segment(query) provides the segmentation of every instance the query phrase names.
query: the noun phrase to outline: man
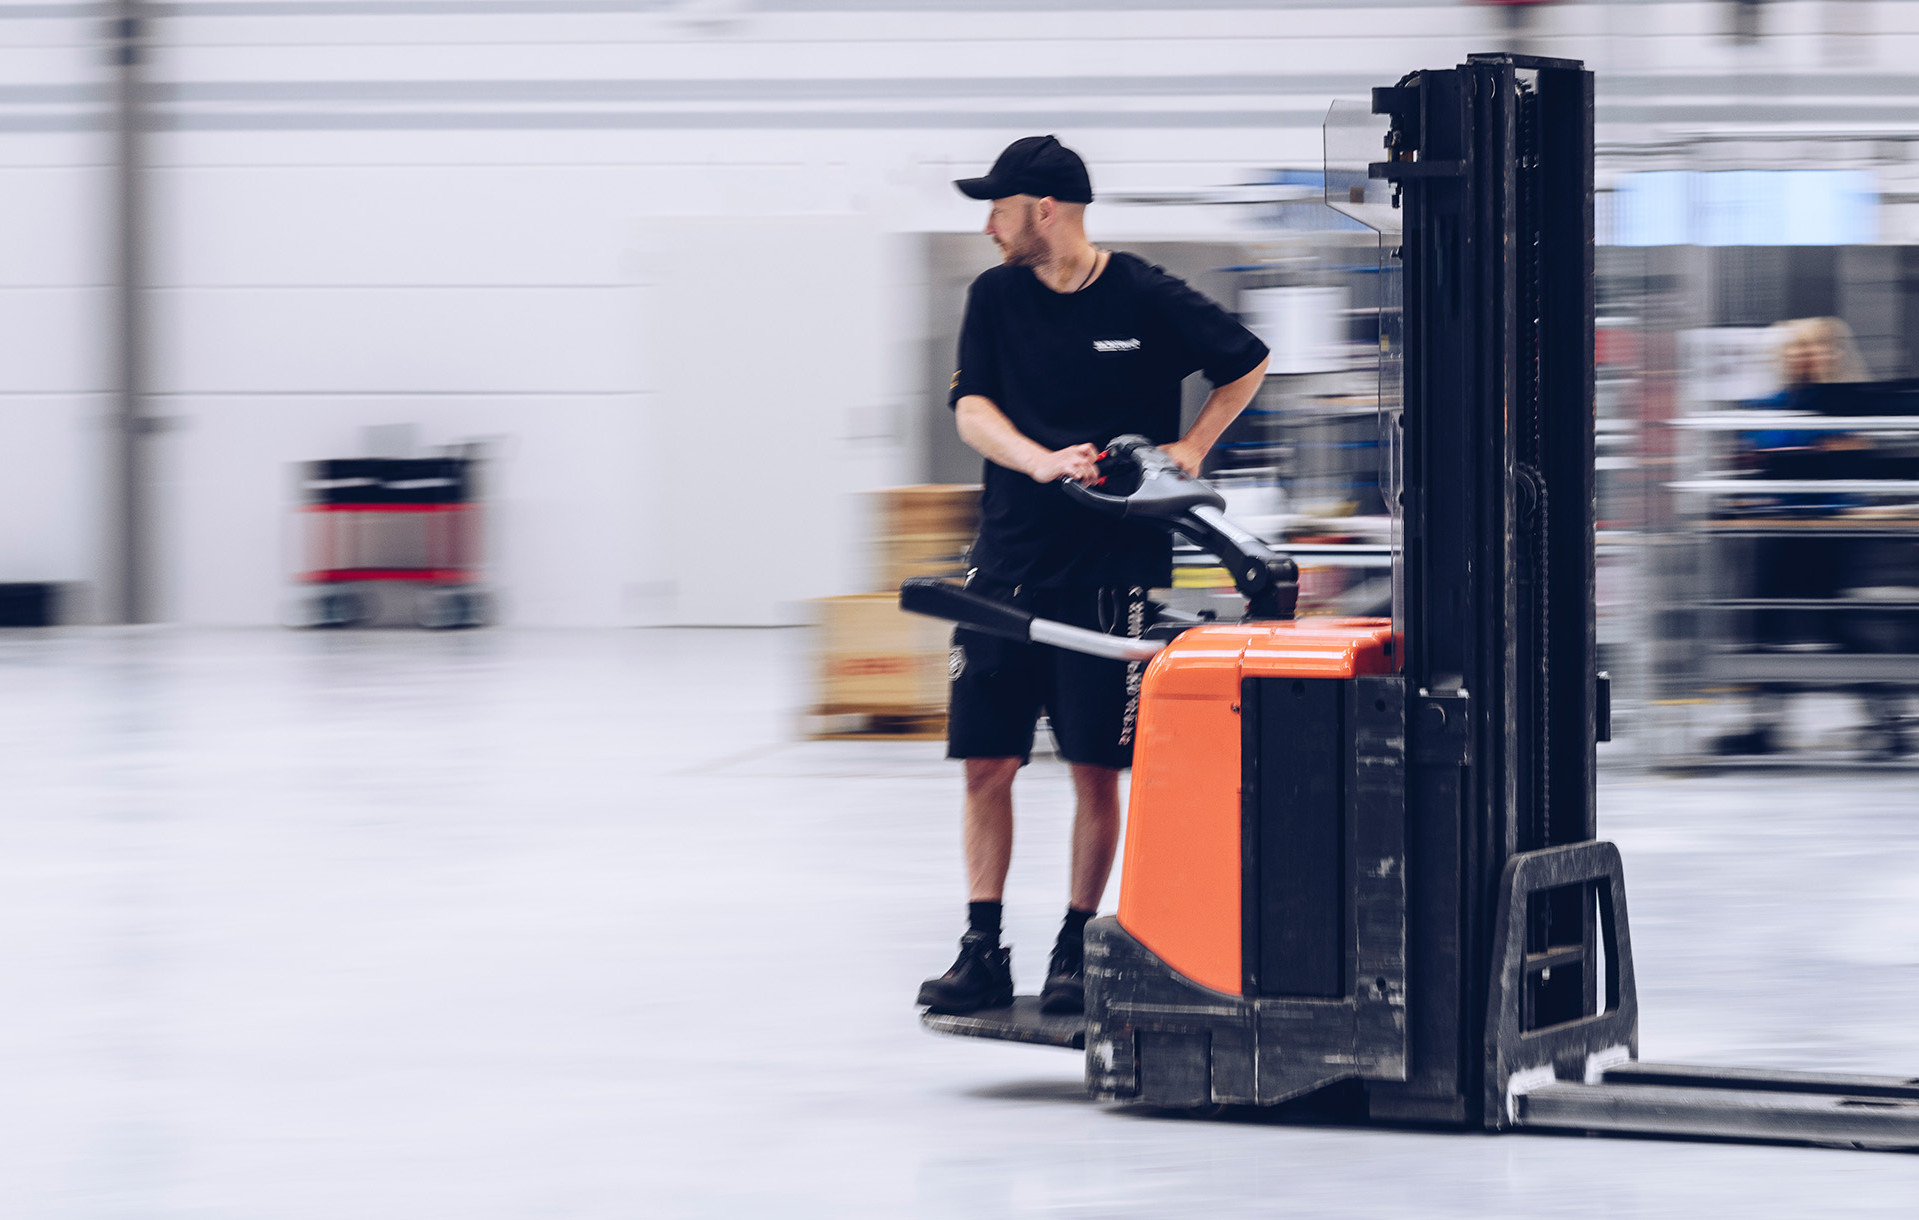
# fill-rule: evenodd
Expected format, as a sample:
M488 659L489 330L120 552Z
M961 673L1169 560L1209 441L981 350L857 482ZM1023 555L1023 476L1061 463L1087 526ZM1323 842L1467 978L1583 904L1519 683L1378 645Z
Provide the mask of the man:
M1155 441L1189 474L1255 394L1266 366L1266 347L1226 312L1176 279L1132 255L1100 250L1086 238L1083 214L1094 197L1082 158L1048 135L1010 144L985 177L955 182L962 194L992 203L986 228L1004 262L979 276L970 289L950 397L960 437L985 457L980 531L968 587L1046 617L1107 632L1137 633L1143 623L1145 590L1171 584L1171 543L1160 528L1099 515L1068 500L1059 479L1095 480L1098 449L1113 436L1137 432ZM1029 758L1038 713L1045 708L1076 793L1068 909L1042 988L1042 1008L1055 1013L1083 1010L1083 929L1105 891L1120 833L1118 777L1130 763L1140 667L956 629L947 755L964 761L964 847L970 893L968 927L952 970L923 984L918 1001L940 1012L964 1012L1011 1003L1010 951L1000 945L1002 897L1012 850L1014 777ZM1180 436L1181 381L1197 369L1215 386L1192 427Z

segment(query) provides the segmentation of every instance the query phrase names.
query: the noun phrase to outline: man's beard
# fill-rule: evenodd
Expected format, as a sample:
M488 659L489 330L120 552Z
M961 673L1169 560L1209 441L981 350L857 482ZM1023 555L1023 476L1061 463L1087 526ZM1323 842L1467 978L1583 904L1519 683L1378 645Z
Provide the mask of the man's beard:
M1018 239L1001 242L1000 249L1003 263L1007 265L1034 268L1041 264L1045 251L1043 245L1028 234L1023 233L1018 235Z

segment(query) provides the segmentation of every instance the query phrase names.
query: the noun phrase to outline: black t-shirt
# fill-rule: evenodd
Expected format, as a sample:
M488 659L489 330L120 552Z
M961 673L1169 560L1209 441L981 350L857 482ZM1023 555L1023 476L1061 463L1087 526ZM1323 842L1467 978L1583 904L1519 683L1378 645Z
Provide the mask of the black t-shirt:
M1179 438L1182 379L1197 369L1217 387L1246 375L1268 354L1264 344L1223 309L1176 278L1130 254L1115 252L1098 278L1076 293L1054 293L1027 267L1003 265L980 274L969 291L949 405L970 394L989 398L1026 437L1052 450L1136 432L1164 445ZM1165 587L1171 580L1171 538L1161 527L1102 516L1072 502L1057 484L1045 485L990 461L984 463L981 529L973 560L983 575L1009 583L1043 587L1118 586Z

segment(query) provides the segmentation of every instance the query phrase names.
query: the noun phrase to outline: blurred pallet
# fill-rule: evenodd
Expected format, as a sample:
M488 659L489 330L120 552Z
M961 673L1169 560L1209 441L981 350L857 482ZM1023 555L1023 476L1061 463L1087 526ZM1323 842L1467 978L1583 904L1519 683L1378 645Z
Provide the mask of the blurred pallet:
M896 707L875 708L840 705L828 705L812 709L804 717L804 735L810 740L898 740L919 741L944 740L946 733L946 709L903 709Z

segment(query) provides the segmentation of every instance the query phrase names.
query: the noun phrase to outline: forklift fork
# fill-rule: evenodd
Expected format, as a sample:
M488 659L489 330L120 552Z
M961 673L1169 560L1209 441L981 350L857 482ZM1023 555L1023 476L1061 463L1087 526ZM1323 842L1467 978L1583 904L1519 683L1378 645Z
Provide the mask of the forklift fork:
M1485 1122L1492 1129L1519 1125L1519 1101L1532 1090L1561 1080L1595 1083L1607 1068L1636 1059L1638 1049L1638 1005L1627 920L1623 869L1617 848L1609 842L1590 841L1517 854L1508 859L1502 873L1495 921L1488 1019ZM1567 929L1571 935L1553 936L1555 929Z

